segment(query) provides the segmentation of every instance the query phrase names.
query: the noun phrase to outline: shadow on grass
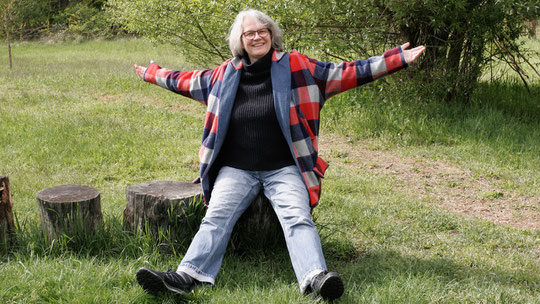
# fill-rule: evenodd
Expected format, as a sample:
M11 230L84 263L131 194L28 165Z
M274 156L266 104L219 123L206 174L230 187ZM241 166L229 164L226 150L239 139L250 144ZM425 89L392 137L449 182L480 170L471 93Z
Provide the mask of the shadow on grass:
M529 294L531 299L538 293L538 284L540 278L537 274L503 270L498 267L486 267L471 263L467 265L458 263L451 259L440 257L421 258L404 254L391 250L377 250L350 262L329 261L338 266L345 280L347 292L342 299L343 303L355 303L360 299L375 299L380 298L405 300L410 303L432 303L434 298L439 298L443 302L452 303L453 300L459 302L462 297L476 297L483 301L491 297L496 297L501 294L492 294L489 290L494 289L500 293L520 291L522 293Z
M512 294L518 290L522 297L533 299L537 292L539 276L530 274L530 279L524 274L476 265L464 265L447 258L420 258L389 250L378 250L368 254L359 253L356 258L348 256L349 261L332 256L326 261L342 275L346 288L345 293L336 303L384 302L389 303L457 303L461 301L478 302L497 302L505 293L509 294L508 303L519 302ZM301 296L286 252L273 255L264 255L250 254L243 259L231 253L227 256L221 272L218 277L217 285L211 289L203 290L187 297L177 297L168 295L146 298L151 303L182 303L186 301L194 303L206 303L215 296L222 297L224 293L241 298L247 294L254 294L254 297L271 298L273 292L278 298L282 292L296 293L298 303L311 303L311 296Z
M531 84L529 87L530 92L520 83L497 82L491 83L483 82L479 84L475 94L475 103L484 105L502 113L505 118L534 123L538 123L538 117L540 117L540 83Z

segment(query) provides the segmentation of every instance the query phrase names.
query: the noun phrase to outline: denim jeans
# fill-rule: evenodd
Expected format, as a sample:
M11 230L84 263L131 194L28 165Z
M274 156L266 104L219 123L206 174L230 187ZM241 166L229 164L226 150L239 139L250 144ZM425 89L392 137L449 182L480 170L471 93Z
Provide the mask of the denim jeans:
M313 276L326 269L319 236L315 228L311 217L308 193L297 166L290 166L279 169L267 171L249 171L227 167L221 168L216 179L206 214L199 228L177 270L183 271L199 281L214 284L222 262L231 233L236 222L262 189L269 200L281 224L292 264L302 292L308 287Z

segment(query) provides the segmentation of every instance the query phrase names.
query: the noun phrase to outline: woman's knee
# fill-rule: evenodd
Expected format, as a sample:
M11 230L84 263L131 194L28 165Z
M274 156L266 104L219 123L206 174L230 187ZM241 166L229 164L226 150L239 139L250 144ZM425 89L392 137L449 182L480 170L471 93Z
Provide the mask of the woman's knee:
M282 221L282 225L283 225L287 226L285 228L291 229L306 228L310 229L315 227L314 222L311 216L311 214L286 214L288 215L284 215Z

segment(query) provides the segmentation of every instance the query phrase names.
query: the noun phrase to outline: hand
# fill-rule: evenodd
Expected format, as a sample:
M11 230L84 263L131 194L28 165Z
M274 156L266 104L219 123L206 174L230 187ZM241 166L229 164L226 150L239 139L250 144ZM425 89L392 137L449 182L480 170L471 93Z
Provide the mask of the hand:
M410 44L409 41L401 46L404 56L404 58L407 64L409 64L414 61L422 54L425 49L426 48L422 45L409 50L407 50Z
M136 71L137 75L138 76L142 79L144 79L144 74L146 70L146 67L140 66L136 64L134 64L134 67Z

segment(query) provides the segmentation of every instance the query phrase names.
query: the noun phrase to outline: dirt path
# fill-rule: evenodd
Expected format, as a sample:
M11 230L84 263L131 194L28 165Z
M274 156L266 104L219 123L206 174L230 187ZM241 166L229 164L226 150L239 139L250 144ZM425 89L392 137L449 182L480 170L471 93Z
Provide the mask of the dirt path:
M358 143L353 144L345 142L343 138L333 135L331 136L321 136L319 144L322 157L334 163L340 163L346 166L358 166L381 175L392 176L395 180L399 191L422 200L445 208L451 211L468 216L481 218L499 224L507 225L522 229L540 229L540 196L527 197L498 188L495 181L485 178L474 178L469 170L441 161L435 161L424 158L412 158L400 156L391 151L372 150ZM346 151L347 162L339 155Z

